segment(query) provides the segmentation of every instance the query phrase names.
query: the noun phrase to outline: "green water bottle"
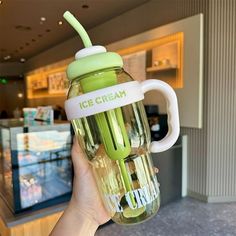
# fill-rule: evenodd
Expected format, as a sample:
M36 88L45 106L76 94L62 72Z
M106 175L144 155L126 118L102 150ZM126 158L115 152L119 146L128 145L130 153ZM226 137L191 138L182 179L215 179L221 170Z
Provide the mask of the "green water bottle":
M107 209L110 213L111 217L116 223L123 224L136 224L148 219L157 213L160 205L160 196L159 185L153 169L152 159L150 153L164 151L171 147L176 141L179 135L179 121L177 100L174 90L167 84L158 80L148 80L141 83L134 81L130 75L123 70L123 62L121 57L117 53L111 52L107 52L105 47L101 46L93 46L86 32L82 26L71 13L67 12L63 16L79 34L85 47L76 53L75 57L75 61L70 64L67 69L67 75L70 82L70 86L65 106L67 117L71 122L79 143L86 153L87 157L93 168L94 175L102 198ZM142 101L144 98L144 93L151 90L156 90L162 93L167 101L168 119L168 124L169 130L166 136L161 141L150 142L150 133L147 119Z

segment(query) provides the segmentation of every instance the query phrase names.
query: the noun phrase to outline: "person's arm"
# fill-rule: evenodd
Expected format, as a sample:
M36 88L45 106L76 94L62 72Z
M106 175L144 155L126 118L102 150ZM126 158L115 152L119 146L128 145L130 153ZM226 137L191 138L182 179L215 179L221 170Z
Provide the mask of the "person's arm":
M74 207L72 202L71 204L71 201L68 207L65 211L62 216L59 220L56 226L53 231L52 230L51 236L93 236L98 228L99 224L88 216L84 215L82 215L78 210L77 212L77 207Z
M86 158L82 150L78 144L75 138L71 154L74 167L74 173L73 194L68 206L54 228L50 235L53 236L90 236L94 235L99 225L106 223L110 219L110 215L106 210L104 206L100 197L96 183L92 172L92 168Z

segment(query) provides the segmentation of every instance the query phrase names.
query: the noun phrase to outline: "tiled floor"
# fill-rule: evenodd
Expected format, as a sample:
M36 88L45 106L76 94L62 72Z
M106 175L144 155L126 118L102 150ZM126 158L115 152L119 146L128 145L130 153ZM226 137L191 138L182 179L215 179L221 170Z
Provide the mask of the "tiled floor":
M209 236L213 235L222 236L236 236L236 203L222 203L216 204L204 203L190 198L186 198L167 205L160 209L159 213L153 218L142 224L134 226L121 226L116 224L112 224L102 228L97 231L96 236L158 236L156 235L165 236Z

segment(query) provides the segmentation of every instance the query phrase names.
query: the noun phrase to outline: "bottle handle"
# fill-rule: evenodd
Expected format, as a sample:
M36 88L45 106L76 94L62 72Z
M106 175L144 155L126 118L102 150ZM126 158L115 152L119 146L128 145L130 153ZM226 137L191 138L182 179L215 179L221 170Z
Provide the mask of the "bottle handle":
M171 86L164 82L159 80L150 79L150 80L143 81L141 84L143 94L144 93L145 93L152 90L156 90L162 93L167 102L168 125L168 132L164 138L162 140L158 141L154 141L151 143L150 150L152 153L162 152L168 149L172 146L174 145L178 138L180 130L179 121L178 104L176 95L174 91Z

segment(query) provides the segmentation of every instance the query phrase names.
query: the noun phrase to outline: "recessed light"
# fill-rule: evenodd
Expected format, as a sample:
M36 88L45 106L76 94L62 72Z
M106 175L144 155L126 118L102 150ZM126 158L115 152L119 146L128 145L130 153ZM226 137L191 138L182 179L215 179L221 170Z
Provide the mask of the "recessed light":
M81 6L83 7L81 8L88 9L89 7L89 6L85 4Z
M21 98L23 97L23 93L18 93L18 97Z
M1 4L4 2L0 1L0 5Z
M58 25L62 25L64 23L62 21L58 21Z
M4 57L4 60L9 60L11 57L12 56L8 55Z
M25 58L20 58L20 62L24 63L26 61Z
M46 21L46 18L44 17L40 17L41 22L42 21Z

